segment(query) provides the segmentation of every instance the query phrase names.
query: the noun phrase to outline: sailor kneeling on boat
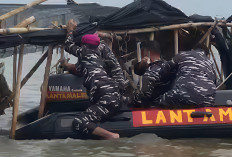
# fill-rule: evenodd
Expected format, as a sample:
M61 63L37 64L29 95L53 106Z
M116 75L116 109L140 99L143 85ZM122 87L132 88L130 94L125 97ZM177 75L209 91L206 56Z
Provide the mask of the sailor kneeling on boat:
M139 106L148 107L152 105L157 104L157 102L163 94L171 89L172 82L174 81L176 72L175 65L176 64L171 61L166 61L160 58L161 54L159 43L155 41L147 41L142 48L146 48L150 50L152 53L154 62L150 63L149 62L150 58L146 57L145 57L139 62L134 65L134 70L135 74L142 76L142 87L140 91L134 94L133 106L137 107L139 104Z
M175 84L173 88L168 92L164 93L162 97L158 103L164 105L173 105L178 106L187 105L204 106L208 106L213 105L215 100L216 84L216 76L215 71L213 67L213 62L207 57L206 52L201 49L195 49L197 50L185 51L178 54L172 59L173 63L177 65L177 71L176 75Z
M73 41L73 37L72 32L75 28L76 24L73 20L70 20L67 25L68 35L65 43L66 45L66 51L72 54L77 54L78 59L78 63L76 64L77 68L81 73L84 78L84 85L89 92L90 101L92 105L84 112L74 119L73 124L74 130L86 134L91 134L99 136L105 139L110 139L119 138L118 134L110 132L97 126L96 123L108 119L112 116L119 111L122 102L121 95L119 91L119 83L113 78L109 77L104 67L104 61L102 57L102 53L101 50L102 46L99 38L96 34L94 35L86 35L82 37L82 46L80 47L76 45Z

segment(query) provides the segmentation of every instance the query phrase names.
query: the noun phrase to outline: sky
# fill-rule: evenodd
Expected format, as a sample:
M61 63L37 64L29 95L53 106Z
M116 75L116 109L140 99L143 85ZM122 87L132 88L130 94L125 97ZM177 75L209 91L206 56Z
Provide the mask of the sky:
M204 15L208 15L214 17L219 17L219 18L223 17L228 18L231 14L232 16L232 0L163 0L165 1L173 6L178 8L182 10L185 14L190 15L197 13L197 14ZM122 7L134 1L135 0L74 0L78 3L95 2L96 2L102 5L109 6L113 6ZM34 1L32 0L10 0L4 1L6 0L0 0L0 3L21 3L25 4ZM48 0L45 4L65 4L67 0Z

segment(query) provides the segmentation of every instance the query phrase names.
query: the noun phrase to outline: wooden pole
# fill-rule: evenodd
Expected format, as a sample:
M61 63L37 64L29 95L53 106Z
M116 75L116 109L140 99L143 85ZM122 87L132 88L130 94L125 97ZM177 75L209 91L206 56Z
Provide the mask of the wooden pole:
M16 87L14 92L16 93L14 98L13 115L12 122L11 131L11 135L10 135L13 140L15 137L16 126L17 122L18 108L19 104L20 92L21 81L22 69L23 61L24 49L24 45L21 45L20 48L19 60L18 65L18 71L17 80Z
M224 72L223 74L223 66L221 61L221 77L223 81Z
M19 88L22 88L33 74L38 68L46 58L48 55L48 50L40 59L36 64L26 76L25 76L21 82L21 87ZM7 98L8 103L12 103L12 99L15 97L15 93L17 92L13 91L11 95L9 95L11 96Z
M36 0L24 6L11 11L1 16L0 17L0 21L4 20L21 12L27 9L32 7L33 6L37 5L46 1L48 0Z
M48 56L48 52L47 50L44 54L38 61L30 71L23 79L21 82L21 88L24 86L29 79L34 73L43 62L47 57Z
M232 72L219 86L216 88L219 89L232 75Z
M211 47L210 40L210 35L208 35L206 39L206 44L207 48L210 48Z
M214 24L215 25L212 25L204 35L200 40L194 47L193 49L194 49L199 45L203 43L208 36L210 36L210 35L212 31L218 24L217 20Z
M24 20L15 26L14 28L26 27L30 24L34 23L36 20L34 16L32 16Z
M16 83L17 69L17 47L14 47L14 51L13 54L14 52L13 57L13 91L15 91Z
M219 67L216 61L216 59L213 52L211 48L209 50L212 57L214 61L218 74L221 81L223 81L223 79L220 72Z
M174 49L175 55L177 55L179 50L178 49L178 29L177 29L175 30L174 31L174 47L175 51Z
M44 80L42 88L41 99L40 103L39 110L38 118L42 118L43 116L46 103L46 99L48 84L48 82L50 70L52 58L53 49L53 45L49 45L48 55L47 59L47 63L45 69Z
M63 59L64 57L64 50L65 48L63 44L61 47L61 54L60 59Z
M138 62L141 62L141 58L142 60L141 55L141 47L140 49L141 42L138 42L137 45L137 56ZM139 76L139 88L141 91L142 87L142 76Z
M15 91L16 84L17 68L17 62L16 64L17 60L17 47L14 47L13 62L13 91ZM26 27L30 24L34 22L35 22L35 17L33 16L29 17L31 18L26 19L14 27L14 28L21 27Z
M150 35L149 39L151 40L149 41L153 41L154 39L154 32L151 32Z
M8 34L16 34L25 33L37 31L44 30L48 30L53 28L7 28L5 29L0 29L0 34L5 34L3 35Z
M17 68L17 62L16 64L17 60L17 47L14 47L13 62L13 91L15 91L16 84ZM35 22L35 17L33 16L29 17L31 18L26 19L14 27L15 28L22 27L26 27L30 24L34 22ZM22 86L22 82L20 87L21 88Z
M124 30L117 30L113 31L105 30L100 30L101 32L112 33L121 34L125 34L125 32L128 34L133 34L140 33L151 32L165 30L173 30L183 28L195 27L204 26L212 26L216 23L214 22L202 22L200 23L190 23L178 24L166 26L158 27L154 27L138 29ZM225 26L232 27L232 23L226 23L220 22L216 25L221 26Z

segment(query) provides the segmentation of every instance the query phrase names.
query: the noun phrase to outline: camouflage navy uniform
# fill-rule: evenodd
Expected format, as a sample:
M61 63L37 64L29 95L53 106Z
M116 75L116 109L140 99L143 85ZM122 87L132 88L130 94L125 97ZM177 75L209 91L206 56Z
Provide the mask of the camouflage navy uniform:
M184 105L200 105L198 106L213 105L215 98L216 84L215 86L216 79L216 75L214 70L212 61L209 60L205 54L205 52L201 50L190 51L182 52L173 58L174 62L178 64L178 68L176 76L175 84L172 90L165 93L160 100L159 103L165 105L173 105L177 106Z
M157 99L171 88L171 84L175 77L175 65L173 62L169 61L169 62L163 60L159 60L149 64L148 68L143 76L143 80L142 87L141 91L134 96L134 100L133 104L148 106L153 104L156 103L157 103Z
M83 84L89 92L89 97L92 104L87 110L74 119L73 124L75 131L81 131L86 134L91 134L96 127L97 127L96 123L108 118L114 114L120 109L121 103L121 95L119 92L119 86L124 86L124 80L123 76L122 71L118 62L111 50L101 43L98 47L94 48L88 45L84 45L79 48L73 41L73 36L69 34L65 43L66 45L66 51L78 57L78 61L76 65L78 70L81 72L84 78L84 82ZM108 68L106 73L105 67L109 67Z

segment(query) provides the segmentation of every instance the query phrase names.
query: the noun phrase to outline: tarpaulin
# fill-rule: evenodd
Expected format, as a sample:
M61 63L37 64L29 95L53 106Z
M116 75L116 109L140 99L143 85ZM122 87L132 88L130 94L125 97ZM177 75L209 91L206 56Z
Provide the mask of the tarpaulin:
M75 40L78 43L80 40L81 36L87 33L92 33L99 29L125 29L142 28L152 26L160 26L181 23L188 22L189 20L187 16L180 10L173 7L165 2L161 0L138 0L114 12L108 16L104 18L91 18L91 23L82 23L78 25L77 29L74 34ZM25 44L42 45L47 45L54 42L60 42L64 41L66 35L65 30L59 29L55 29L53 30L48 30L35 32L31 33L8 35L4 36L0 36L0 49L16 46L23 43Z

